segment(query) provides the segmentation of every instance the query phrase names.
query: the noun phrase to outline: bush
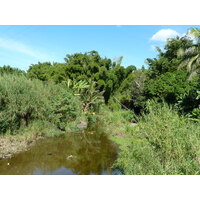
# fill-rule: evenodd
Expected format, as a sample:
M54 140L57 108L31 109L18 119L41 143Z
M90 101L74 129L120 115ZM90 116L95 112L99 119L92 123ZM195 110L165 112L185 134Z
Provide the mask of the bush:
M198 96L198 90L196 89L197 90L193 89L195 90L189 92L189 94L185 94L181 96L180 97L178 101L175 105L175 107L179 112L180 113L187 116L188 117L196 118L200 118L200 114L199 110L200 100Z
M199 120L200 118L200 109L198 108L194 108L196 109L193 109L192 113L188 116L191 117L191 118Z
M151 79L146 82L145 91L145 95L147 99L154 98L156 98L160 100L163 99L168 103L173 104L177 102L179 100L180 96L187 94L188 95L191 90L195 90L198 86L198 82L197 80L192 82L187 81L187 73L183 71L178 71L174 72L168 72L164 74L163 74L155 79Z
M141 121L136 125L132 131L132 134L130 138L130 145L121 153L117 163L117 167L124 171L125 174L200 174L199 164L200 154L200 139L200 126L198 123L194 123L184 118L179 116L176 112L170 109L167 105L157 104L153 103L148 107L149 114L143 115Z
M80 106L81 104L78 99L61 87L52 83L44 83L38 80L28 80L25 76L21 75L2 75L0 78L0 125L1 133L5 133L7 131L13 132L23 126L27 127L31 121L38 120L46 120L52 123L56 124L57 127L63 130L66 125L70 120L74 120L80 112Z
M13 68L9 66L5 66L5 65L2 67L0 67L0 75L7 74L12 74L19 75L22 74L20 75L25 74L25 71L20 70L16 68Z
M62 88L57 87L57 90L55 95L51 97L50 102L51 100L51 107L49 111L49 117L54 124L56 124L59 129L64 130L65 130L66 126L66 124L70 122L70 121L74 121L81 113L81 109L82 107L81 102L70 93L67 92Z

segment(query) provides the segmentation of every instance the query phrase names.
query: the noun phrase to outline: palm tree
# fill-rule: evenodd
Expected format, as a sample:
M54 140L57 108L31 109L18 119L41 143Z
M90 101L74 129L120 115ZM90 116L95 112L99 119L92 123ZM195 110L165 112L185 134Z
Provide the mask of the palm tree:
M185 37L186 37L193 40L193 44L191 47L187 48L180 48L178 51L178 57L183 59L179 66L179 69L187 69L187 71L189 75L188 79L190 80L196 75L199 73L200 73L200 29L195 28L191 28L187 33Z
M82 101L84 102L83 107L83 111L86 112L89 110L90 106L94 105L98 106L102 103L104 102L104 98L103 95L104 91L99 91L96 86L96 82L91 80L90 78L88 81L89 86L84 92L82 95Z

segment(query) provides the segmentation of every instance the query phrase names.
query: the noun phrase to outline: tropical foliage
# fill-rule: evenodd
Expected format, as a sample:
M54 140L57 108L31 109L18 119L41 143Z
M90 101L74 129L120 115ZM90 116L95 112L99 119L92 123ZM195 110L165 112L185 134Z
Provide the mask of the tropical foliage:
M183 59L181 63L180 64L179 68L182 69L182 68L186 68L189 75L189 80L190 80L196 75L200 72L200 30L198 29L192 28L194 29L190 29L187 34L186 37L193 37L193 45L189 46L191 47L185 47L187 46L181 47L178 51L178 56L182 58Z

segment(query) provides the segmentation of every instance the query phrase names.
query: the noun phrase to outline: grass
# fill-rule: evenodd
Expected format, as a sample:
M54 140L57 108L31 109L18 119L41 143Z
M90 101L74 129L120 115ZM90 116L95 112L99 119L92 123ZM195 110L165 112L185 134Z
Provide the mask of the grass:
M130 143L130 139L131 133L134 128L135 127L131 125L132 121L135 121L135 116L133 112L126 110L117 110L111 111L108 107L104 106L102 106L99 113L92 117L93 120L93 124L95 124L95 127L92 127L92 129L96 129L101 132L105 133L109 138L111 140L117 144L118 144L121 151L123 152Z
M95 118L94 123L97 129L102 130L100 131L106 133L110 136L112 136L118 138L123 138L128 137L129 133L132 128L131 123L134 117L134 115L131 111L125 110L118 110L112 111L105 106L102 106L99 113L95 116L92 118Z

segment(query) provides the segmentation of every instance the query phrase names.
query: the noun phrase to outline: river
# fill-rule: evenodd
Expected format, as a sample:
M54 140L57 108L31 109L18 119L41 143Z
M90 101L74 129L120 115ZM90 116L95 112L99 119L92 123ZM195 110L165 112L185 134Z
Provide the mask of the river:
M47 138L37 141L35 145L31 147L28 151L21 152L15 155L11 158L7 158L0 161L0 174L9 175L105 175L118 174L118 171L112 168L113 163L116 161L117 155L119 151L118 145L108 139L106 135L93 132L87 132L85 133L81 133L67 134L59 136L60 137Z

